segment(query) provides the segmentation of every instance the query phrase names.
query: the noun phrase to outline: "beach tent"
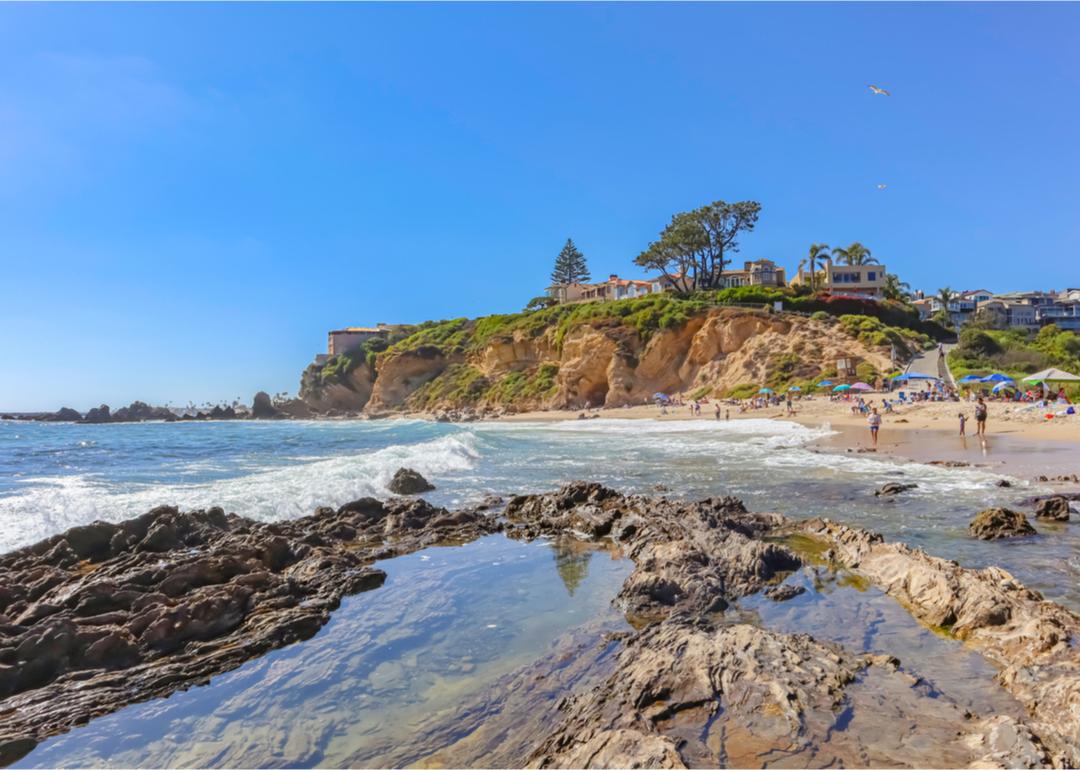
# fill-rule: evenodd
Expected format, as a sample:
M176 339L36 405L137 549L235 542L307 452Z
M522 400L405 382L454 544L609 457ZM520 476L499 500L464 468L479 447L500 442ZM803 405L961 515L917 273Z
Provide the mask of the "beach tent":
M1056 368L1050 368L1023 378L1023 382L1032 383L1049 383L1054 382L1058 383L1071 382L1080 382L1080 376L1075 375Z
M770 388L766 387L762 387L758 392L760 394L772 394L774 391Z
M893 378L896 380L939 380L940 378L930 375L914 372L909 372L900 374Z
M817 383L817 387L832 387L834 383L830 380L826 379L821 381Z
M871 391L873 390L872 386L860 381L851 386L851 388L856 390L863 391Z
M979 381L984 382L1003 382L1012 383L1015 381L1010 377L1002 373L994 373L984 377Z
M849 390L853 386L846 384L841 384L834 387L833 390L835 392L845 391Z

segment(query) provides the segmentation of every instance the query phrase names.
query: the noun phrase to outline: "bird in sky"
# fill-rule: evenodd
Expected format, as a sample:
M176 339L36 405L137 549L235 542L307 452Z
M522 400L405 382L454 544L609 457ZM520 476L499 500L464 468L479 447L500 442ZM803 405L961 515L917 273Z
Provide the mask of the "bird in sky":
M875 85L867 85L874 95L880 95L891 96L890 92L886 90Z
M879 190L883 190L887 188L886 184L879 183L878 185L877 183L877 189Z

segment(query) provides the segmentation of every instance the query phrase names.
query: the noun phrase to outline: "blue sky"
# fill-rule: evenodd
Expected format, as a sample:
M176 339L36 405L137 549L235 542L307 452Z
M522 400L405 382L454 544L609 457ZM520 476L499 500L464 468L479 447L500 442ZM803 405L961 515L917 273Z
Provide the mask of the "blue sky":
M915 287L1014 289L1080 285L1080 4L747 4L290 5L2 5L0 20L0 409L44 409L146 400L156 403L245 398L258 389L295 391L301 370L324 345L330 327L515 311L542 291L555 254L569 235L586 254L594 276L637 273L631 262L674 213L717 199L756 199L764 205L757 231L743 239L742 258L772 257L792 270L811 242L862 243ZM868 82L889 88L890 98L871 96Z

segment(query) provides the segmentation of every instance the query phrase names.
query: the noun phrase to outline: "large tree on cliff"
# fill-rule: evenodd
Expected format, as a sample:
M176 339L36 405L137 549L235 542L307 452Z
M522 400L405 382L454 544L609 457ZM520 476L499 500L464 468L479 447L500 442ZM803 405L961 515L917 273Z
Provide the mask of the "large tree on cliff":
M551 279L554 284L569 284L586 282L590 280L590 275L584 254L575 245L569 237L556 259Z
M635 259L635 263L643 267L660 271L675 288L683 292L721 287L721 272L730 261L730 255L738 251L738 237L740 233L752 231L760 213L761 205L753 201L730 202L716 201L696 210L675 214L667 227L661 232L660 237Z

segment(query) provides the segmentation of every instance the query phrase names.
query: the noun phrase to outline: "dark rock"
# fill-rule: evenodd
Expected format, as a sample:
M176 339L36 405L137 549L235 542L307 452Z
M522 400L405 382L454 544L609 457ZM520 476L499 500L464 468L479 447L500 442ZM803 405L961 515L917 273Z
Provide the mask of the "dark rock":
M171 411L163 407L153 407L141 401L135 401L128 406L118 409L111 417L111 422L131 422L157 420L164 420L174 416Z
M1012 486L1011 482L1006 479L1000 479L996 482L996 486L1002 488L1011 488Z
M1035 506L1035 516L1038 518L1059 521L1068 521L1070 514L1070 507L1068 499L1063 496L1054 496L1039 500Z
M258 419L266 419L278 417L278 411L274 406L270 396L265 392L261 391L255 394L251 410L252 417Z
M935 460L928 463L928 464L937 466L954 468L965 467L969 467L970 463L964 461L946 460Z
M76 422L82 420L81 413L73 409L67 407L63 407L56 412L39 418L43 421L52 422Z
M908 490L917 488L919 486L914 483L909 483L889 482L874 492L876 496L893 496Z
M436 489L434 485L430 484L421 474L414 470L406 468L398 468L388 485L388 489L395 494L404 495L413 495Z
M778 602L785 601L805 593L805 586L789 584L781 584L765 591L764 595L770 599Z
M983 510L969 523L969 533L975 538L987 540L1035 535L1036 531L1030 524L1023 513L1004 508L996 507Z
M82 419L81 422L88 423L105 423L111 421L110 407L104 404L98 407L90 409Z

